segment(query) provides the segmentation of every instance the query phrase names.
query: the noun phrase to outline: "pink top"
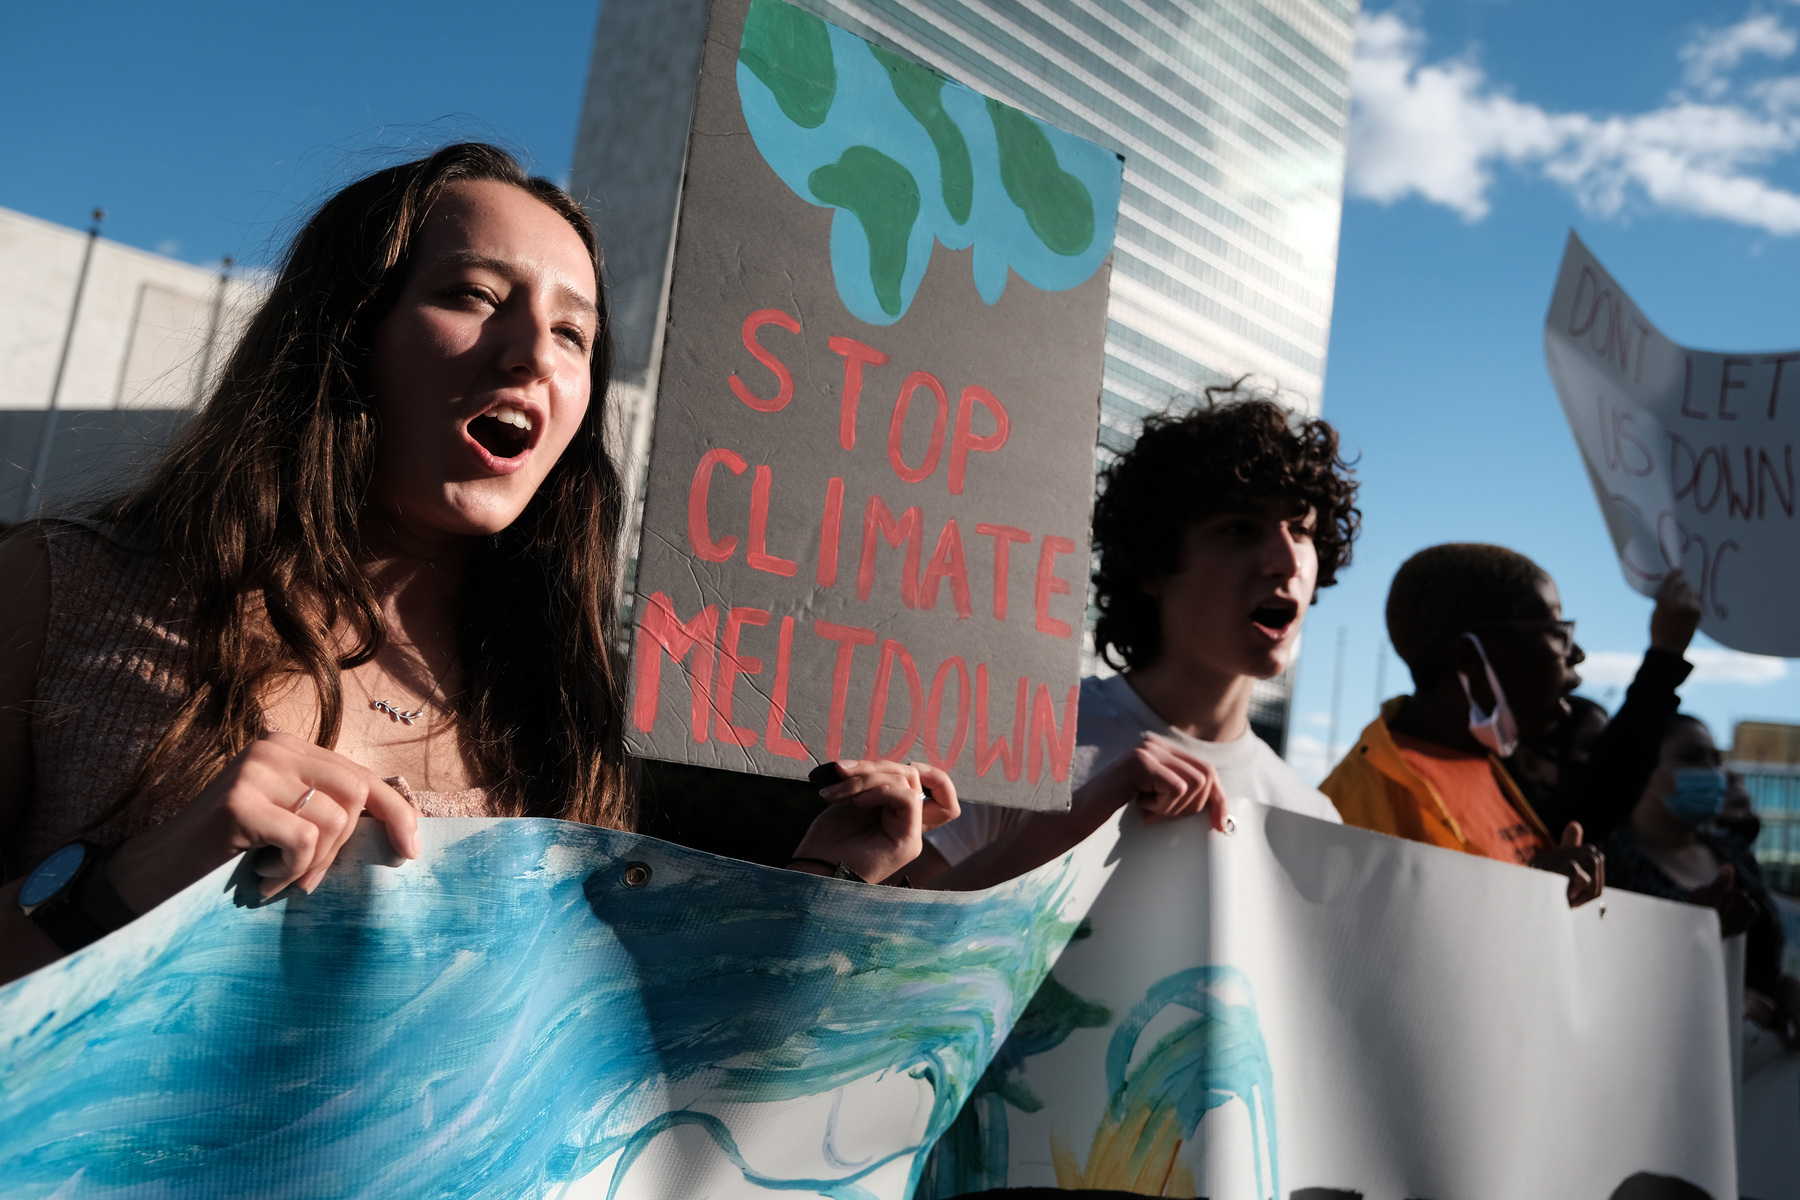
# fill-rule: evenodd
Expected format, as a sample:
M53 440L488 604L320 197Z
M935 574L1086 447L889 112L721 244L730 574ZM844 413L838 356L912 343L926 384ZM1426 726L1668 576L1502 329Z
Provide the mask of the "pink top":
M147 791L98 826L93 824L122 797L187 698L186 606L179 599L174 573L165 562L109 539L96 526L60 521L44 527L52 578L50 612L31 723L35 779L35 799L0 853L0 867L8 879L24 873L53 850L83 835L105 844L124 839L169 819L192 798ZM399 776L388 779L424 816L492 816L483 788L438 793L412 791Z

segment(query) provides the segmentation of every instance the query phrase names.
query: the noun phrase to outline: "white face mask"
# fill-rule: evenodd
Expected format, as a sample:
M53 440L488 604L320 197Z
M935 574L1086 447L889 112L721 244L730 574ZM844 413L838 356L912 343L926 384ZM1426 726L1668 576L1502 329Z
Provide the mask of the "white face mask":
M1488 660L1479 636L1467 632L1466 637L1474 644L1481 659L1495 702L1493 710L1484 714L1475 700L1466 674L1458 671L1458 677L1469 703L1468 730L1475 739L1501 758L1510 757L1518 747L1516 723L1501 686Z

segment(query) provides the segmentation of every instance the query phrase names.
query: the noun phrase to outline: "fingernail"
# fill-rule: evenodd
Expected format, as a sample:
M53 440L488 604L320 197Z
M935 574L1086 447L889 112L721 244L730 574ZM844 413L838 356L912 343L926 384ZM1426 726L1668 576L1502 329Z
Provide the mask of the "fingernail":
M840 759L837 764L842 768L847 769L852 769L860 765L860 760L848 759Z

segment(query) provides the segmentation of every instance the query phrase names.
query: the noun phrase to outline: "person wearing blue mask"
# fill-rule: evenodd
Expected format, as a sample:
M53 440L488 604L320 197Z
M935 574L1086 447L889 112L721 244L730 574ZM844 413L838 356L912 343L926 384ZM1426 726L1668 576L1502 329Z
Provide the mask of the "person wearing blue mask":
M1718 909L1724 935L1747 933L1746 1017L1786 1038L1792 1046L1800 1037L1800 978L1781 973L1784 936L1779 917L1748 843L1715 826L1726 807L1729 783L1720 752L1704 722L1679 712L1666 723L1659 761L1628 821L1613 831L1603 843L1610 886L1676 901L1706 905Z

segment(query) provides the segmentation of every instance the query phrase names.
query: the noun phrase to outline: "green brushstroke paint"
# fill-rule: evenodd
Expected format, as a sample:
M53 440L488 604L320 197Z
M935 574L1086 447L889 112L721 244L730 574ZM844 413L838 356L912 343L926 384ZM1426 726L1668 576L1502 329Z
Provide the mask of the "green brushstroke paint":
M1009 1105L1029 1114L1040 1111L1045 1103L1022 1080L1026 1059L1055 1048L1077 1029L1106 1027L1114 1018L1106 1006L1086 1000L1062 985L1053 975L1047 975L1022 1013L1006 1041L935 1148L926 1170L927 1182L913 1200L927 1200L927 1196L950 1196L1003 1187L1008 1183L1010 1155ZM1079 941L1091 935L1091 926L1084 917L1069 940Z
M906 268L909 236L920 211L920 191L912 175L903 165L871 147L856 145L846 150L836 163L818 168L808 178L808 187L819 202L848 210L860 220L870 246L870 273L877 300L885 312L896 317L902 312L901 283Z
M1076 256L1091 244L1096 233L1092 196L1080 179L1059 167L1053 146L1033 119L990 98L985 101L997 138L1002 183L1009 197L1022 209L1032 230L1054 254Z
M1018 1076L1024 1057L1043 1053L1059 1045L1076 1029L1106 1027L1114 1015L1103 1005L1085 1000L1067 989L1053 975L1047 978L1026 1007L1011 1035L1010 1053L997 1060L987 1073L986 1082L1010 1104L1027 1113L1040 1111L1043 1103Z
M825 21L779 0L753 0L743 31L738 59L772 92L784 114L797 125L811 130L823 124L835 98L836 70Z
M941 188L946 209L958 225L965 224L970 216L973 200L973 173L970 152L963 134L942 105L942 92L947 80L936 72L879 47L871 46L871 51L886 70L896 96L927 132L937 152L940 168Z

